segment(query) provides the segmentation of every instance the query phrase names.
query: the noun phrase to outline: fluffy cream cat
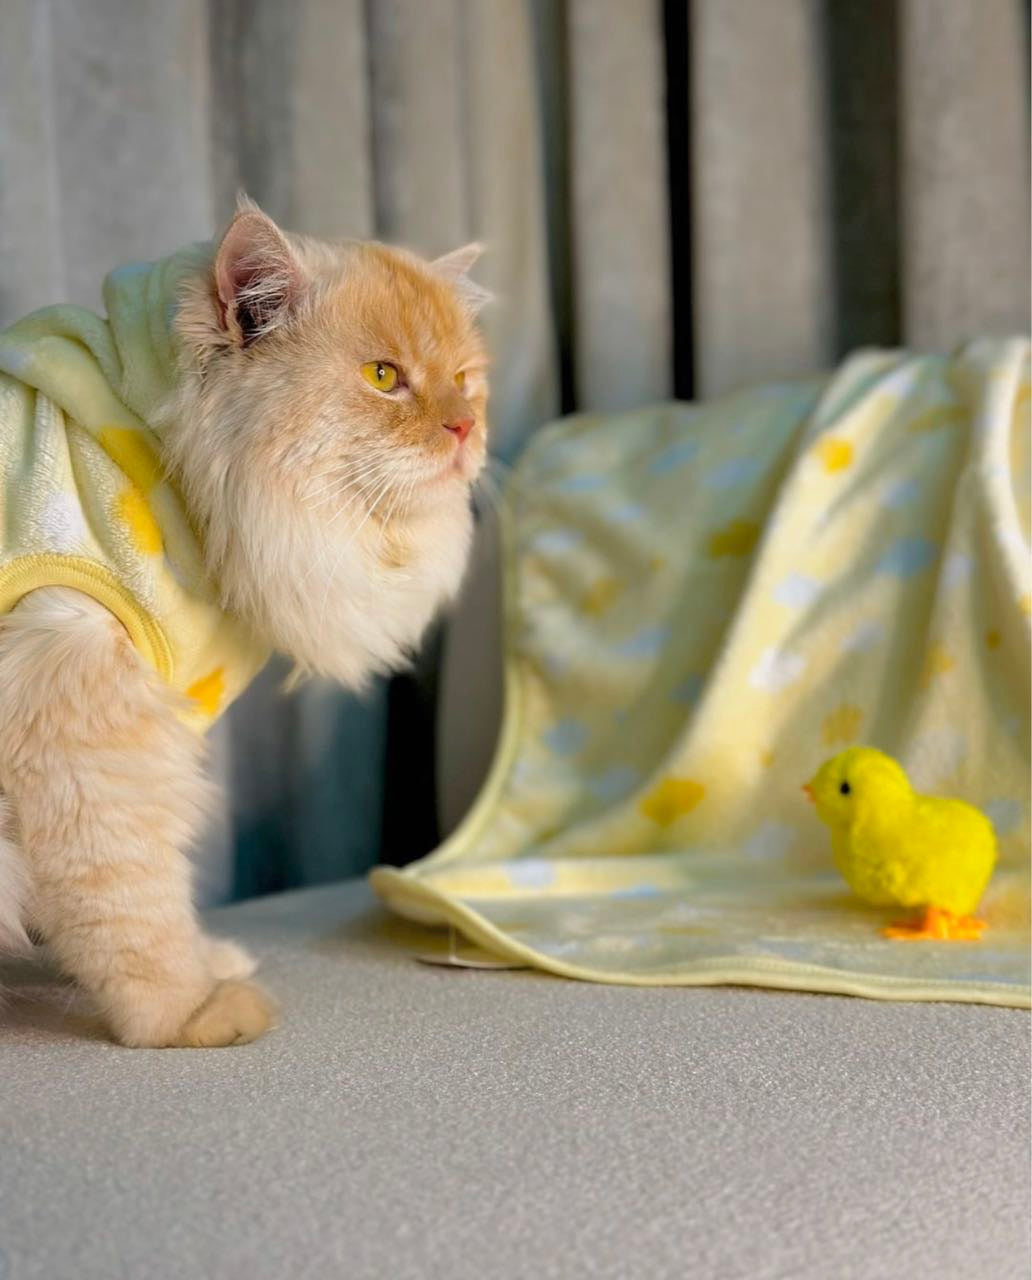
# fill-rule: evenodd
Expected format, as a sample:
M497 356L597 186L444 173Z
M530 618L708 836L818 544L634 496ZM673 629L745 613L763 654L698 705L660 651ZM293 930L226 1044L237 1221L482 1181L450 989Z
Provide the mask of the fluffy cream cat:
M470 488L486 457L486 360L475 319L482 295L467 277L476 246L431 263L376 243L329 244L286 234L255 207L244 204L222 238L186 277L171 324L178 356L174 384L150 423L161 446L161 462L196 533L217 605L259 643L291 655L301 672L321 672L354 687L404 661L436 611L459 589L471 537ZM213 1046L248 1042L263 1033L274 1017L271 1001L249 978L254 965L238 946L204 936L192 907L187 856L212 798L203 771L203 738L183 720L183 696L144 659L125 628L98 599L64 585L43 585L26 593L0 620L0 945L16 946L33 930L45 939L59 964L95 997L119 1041L140 1046Z

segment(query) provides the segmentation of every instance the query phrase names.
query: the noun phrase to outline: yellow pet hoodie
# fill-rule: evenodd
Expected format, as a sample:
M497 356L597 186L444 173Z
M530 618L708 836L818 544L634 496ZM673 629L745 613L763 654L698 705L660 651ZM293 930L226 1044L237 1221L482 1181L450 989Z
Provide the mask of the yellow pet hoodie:
M243 624L223 611L205 568L201 542L178 491L163 472L155 411L173 389L177 364L176 340L172 328L179 285L204 262L196 246L156 263L133 264L110 273L102 287L107 319L78 306L56 306L37 311L0 334L0 616L30 591L47 586L70 586L103 604L123 625L140 653L184 698L184 716L204 729L256 674L268 654Z

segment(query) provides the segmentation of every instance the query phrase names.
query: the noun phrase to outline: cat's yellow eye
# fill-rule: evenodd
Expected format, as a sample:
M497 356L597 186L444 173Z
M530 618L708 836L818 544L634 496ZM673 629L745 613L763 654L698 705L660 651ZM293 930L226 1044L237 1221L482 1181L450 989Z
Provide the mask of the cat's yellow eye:
M460 392L464 390L466 381L466 375L464 371L460 371L454 375L454 381L455 385Z
M362 375L369 384L376 389L383 392L391 392L398 384L398 370L391 364L381 361L370 361L361 366Z

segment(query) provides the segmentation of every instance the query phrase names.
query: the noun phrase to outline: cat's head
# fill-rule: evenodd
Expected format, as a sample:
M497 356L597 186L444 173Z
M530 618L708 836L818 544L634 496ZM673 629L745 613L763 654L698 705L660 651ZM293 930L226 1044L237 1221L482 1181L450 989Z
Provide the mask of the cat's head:
M443 570L434 558L464 562L468 540L469 492L486 458L487 362L476 319L485 295L466 275L480 251L475 244L432 262L395 247L363 242L330 243L284 233L261 210L244 202L215 248L209 267L186 284L176 321L185 367L165 438L173 467L204 533L210 567L231 608L247 616L308 667L340 673L319 655L333 637L319 633L306 642L299 627L322 632L333 623L334 595L362 596L359 585L394 567L425 576L439 599L455 592L463 564ZM326 622L305 617L314 591Z
M328 243L285 234L261 211L245 202L219 242L210 274L184 305L179 318L180 334L191 348L211 395L248 399L247 421L234 424L253 454L278 479L302 492L307 480L359 484L371 498L382 482L391 494L417 504L432 501L441 488L472 482L483 464L486 448L486 358L475 317L485 294L466 275L480 253L475 244L430 263L400 249L367 242Z

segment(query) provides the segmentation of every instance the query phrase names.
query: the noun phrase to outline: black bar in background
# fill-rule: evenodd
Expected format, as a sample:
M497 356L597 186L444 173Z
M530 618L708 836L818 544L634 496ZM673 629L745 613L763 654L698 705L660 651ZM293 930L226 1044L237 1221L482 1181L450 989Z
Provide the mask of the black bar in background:
M901 340L899 138L900 134L898 0L824 0L821 8L826 135L830 189L831 264L835 305L835 356L842 357L857 347L868 345L896 346Z
M565 415L577 409L574 331L575 318L573 273L575 246L573 240L570 148L571 118L568 21L566 4L550 0L532 0L531 8L540 113L543 126L542 148L550 302L556 343L559 389L559 413Z
M436 794L436 722L440 668L443 646L443 626L439 623L428 636L411 672L395 676L389 683L383 810L380 860L387 865L402 866L432 851L439 842Z
M671 264L673 389L676 399L692 399L694 392L694 332L692 302L692 207L691 194L692 170L689 0L664 0L663 13L665 45L666 107Z

